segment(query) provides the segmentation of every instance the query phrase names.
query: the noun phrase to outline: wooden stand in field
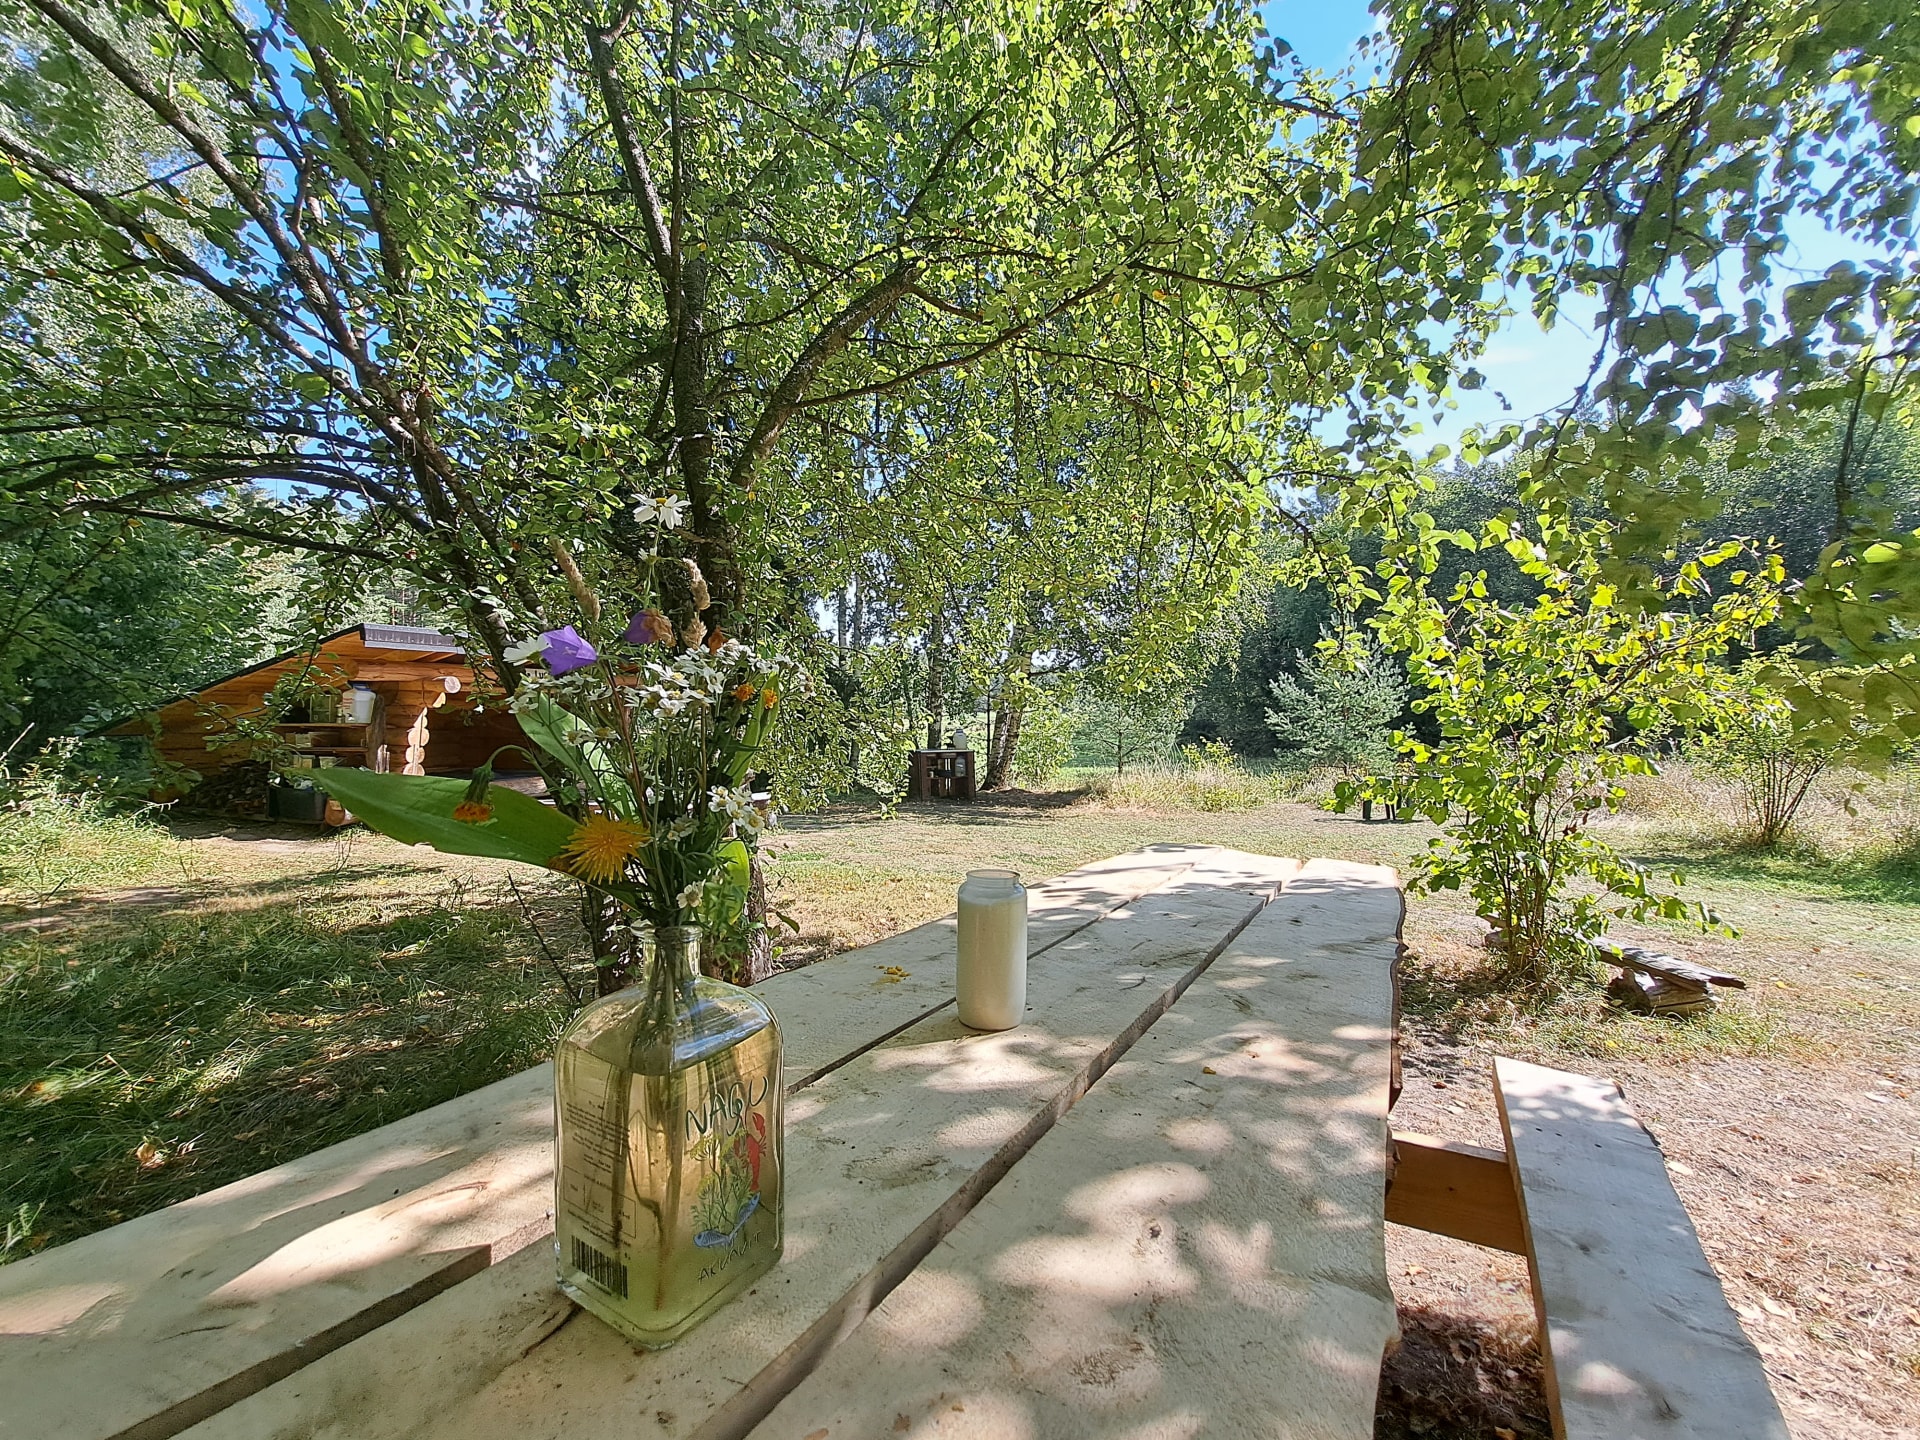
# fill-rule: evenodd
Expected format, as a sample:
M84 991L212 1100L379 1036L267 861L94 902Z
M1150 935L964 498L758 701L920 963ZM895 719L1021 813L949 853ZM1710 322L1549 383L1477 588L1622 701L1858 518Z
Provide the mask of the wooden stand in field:
M909 752L910 770L909 795L920 800L938 799L969 801L975 799L977 779L974 751L970 750L942 749L921 749Z

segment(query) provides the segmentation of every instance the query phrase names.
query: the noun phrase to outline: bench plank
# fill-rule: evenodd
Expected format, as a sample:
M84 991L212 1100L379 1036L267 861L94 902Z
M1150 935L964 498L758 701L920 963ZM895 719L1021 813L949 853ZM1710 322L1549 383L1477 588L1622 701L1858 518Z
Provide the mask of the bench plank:
M271 1440L295 1436L384 1437L626 1437L642 1415L661 1440L703 1431L742 1434L992 1186L1285 878L1293 864L1217 851L1171 885L1089 926L1036 959L1029 972L1029 1024L1001 1034L975 1034L944 1009L799 1090L788 1102L787 1247L784 1262L752 1291L664 1353L638 1353L619 1334L571 1307L557 1291L548 1247L531 1248L186 1432L196 1440Z
M1745 989L1747 983L1740 977L1662 952L1602 938L1588 941L1597 959L1606 964L1633 970L1704 991L1709 985Z
M1397 1327L1386 1275L1382 1215L1389 1092L1388 1028L1401 903L1390 869L1312 861L1136 1045L826 1361L752 1432L754 1440L855 1440L892 1434L1102 1440L1148 1435L1283 1436L1365 1440L1372 1435L1381 1358Z
M1666 1170L1659 1148L1612 1083L1499 1057L1494 1062L1496 1089L1520 1203L1541 1330L1548 1400L1559 1440L1786 1440L1788 1432L1756 1351L1738 1325Z
M0 1269L0 1440L162 1440L551 1233L552 1068L544 1064L444 1104L270 1170ZM952 1001L954 941L951 916L847 955L771 978L761 987L782 1017L789 1083L824 1073ZM1111 858L1032 888L1029 944L1038 953L1071 937L1117 906L1185 874L1202 849L1169 845Z

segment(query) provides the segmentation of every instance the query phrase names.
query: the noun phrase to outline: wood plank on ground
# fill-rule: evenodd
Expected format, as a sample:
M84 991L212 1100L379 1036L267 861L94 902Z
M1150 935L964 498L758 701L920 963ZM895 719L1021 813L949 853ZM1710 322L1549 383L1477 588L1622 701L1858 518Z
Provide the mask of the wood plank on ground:
M551 1232L552 1069L544 1064L453 1101L233 1184L0 1269L0 1440L164 1440ZM789 1083L821 1074L952 1001L954 925L950 916L853 953L772 978L762 988L782 1016ZM1032 887L1030 945L1037 953L1068 938L1110 910L1185 873L1198 850L1169 846L1113 857Z
M741 1433L942 1236L1162 1009L1294 868L1293 863L1211 850L1176 880L1056 944L1030 964L1028 1024L1001 1034L970 1033L944 1008L810 1083L788 1100L786 1258L760 1285L664 1353L643 1353L559 1296L546 1247L525 1251L188 1431L195 1440L274 1440L281 1436L504 1438L630 1436L637 1415L653 1418L650 1434Z
M897 1434L958 1440L1127 1440L1142 1436L1371 1437L1382 1353L1397 1329L1385 1268L1382 1208L1390 1079L1388 1034L1401 905L1391 870L1314 860L978 1207L752 1433L754 1440L857 1440Z
M1660 1149L1611 1082L1497 1057L1495 1083L1529 1251L1549 1401L1558 1440L1786 1440L1787 1430L1756 1351L1738 1324L1667 1172Z

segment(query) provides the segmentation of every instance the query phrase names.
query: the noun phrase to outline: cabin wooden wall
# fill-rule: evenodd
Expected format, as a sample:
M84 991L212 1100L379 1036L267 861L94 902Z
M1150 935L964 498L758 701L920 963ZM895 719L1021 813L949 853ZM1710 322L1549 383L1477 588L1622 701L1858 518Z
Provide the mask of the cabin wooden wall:
M514 716L503 709L476 710L470 707L457 708L451 703L433 713L429 752L431 770L436 773L466 773L486 761L502 746L529 744ZM502 771L525 771L533 767L526 755L510 754L499 757L496 768Z
M387 769L409 773L461 773L471 770L502 744L525 742L517 723L506 710L474 711L474 675L469 667L447 658L416 659L386 651L355 654L344 645L312 661L298 655L216 684L159 712L160 729L154 744L161 758L206 776L249 758L250 744L231 739L235 719L264 717L266 695L283 676L307 670L344 688L348 681L361 680L382 697L380 737L387 746ZM146 733L138 723L117 727L113 734ZM525 768L509 759L507 768Z

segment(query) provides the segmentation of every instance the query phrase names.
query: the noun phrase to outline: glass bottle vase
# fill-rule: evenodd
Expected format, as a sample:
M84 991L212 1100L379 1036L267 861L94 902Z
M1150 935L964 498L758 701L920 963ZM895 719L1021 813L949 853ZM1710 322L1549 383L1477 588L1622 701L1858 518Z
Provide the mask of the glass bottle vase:
M556 1055L555 1243L560 1285L578 1303L643 1347L670 1345L771 1268L783 1247L781 1038L771 1010L749 991L699 975L701 931L695 927L667 927L652 932L652 958L640 983L587 1005L561 1034Z

